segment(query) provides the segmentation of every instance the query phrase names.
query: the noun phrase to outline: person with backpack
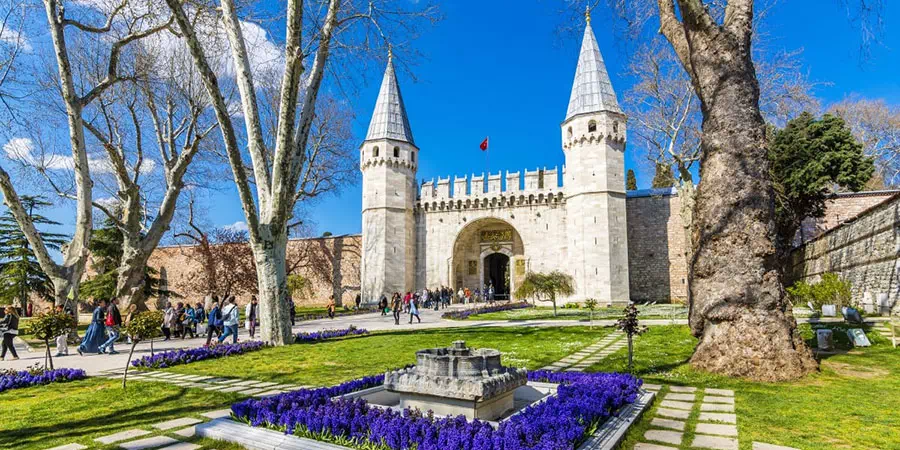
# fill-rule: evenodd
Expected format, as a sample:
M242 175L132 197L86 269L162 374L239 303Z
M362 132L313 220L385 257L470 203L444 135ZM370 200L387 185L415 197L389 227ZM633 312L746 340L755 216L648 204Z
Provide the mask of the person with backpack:
M106 310L105 328L108 338L104 343L99 346L99 353L107 353L106 349L109 349L109 354L119 354L114 348L114 345L120 336L119 329L122 323L122 319L117 306L118 299L113 298Z
M220 337L223 333L221 329L223 324L222 317L222 312L219 306L218 298L214 297L212 303L210 311L208 315L207 338L205 346L209 346L214 333L218 334Z
M2 334L2 353L0 353L0 360L4 360L8 350L11 354L12 360L18 360L19 358L16 352L13 341L18 334L18 328L19 318L14 307L8 305L5 309L5 316L0 324L0 334Z
M234 296L233 295L228 298L228 304L224 307L222 312L224 332L218 337L218 342L221 343L231 334L234 343L237 343L238 339L239 310Z
M184 310L182 318L183 330L182 335L182 339L185 339L187 334L190 333L192 338L196 338L195 327L197 322L196 317L196 313L191 304L187 304Z

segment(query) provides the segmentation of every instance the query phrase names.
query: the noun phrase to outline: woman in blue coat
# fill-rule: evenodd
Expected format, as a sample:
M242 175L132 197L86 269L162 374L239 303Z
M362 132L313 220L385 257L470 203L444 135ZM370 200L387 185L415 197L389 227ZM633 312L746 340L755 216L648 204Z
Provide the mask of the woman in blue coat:
M93 310L92 319L78 348L78 352L82 357L85 352L90 353L100 353L99 346L106 340L105 333L105 312L107 304L106 300L100 300L99 305Z

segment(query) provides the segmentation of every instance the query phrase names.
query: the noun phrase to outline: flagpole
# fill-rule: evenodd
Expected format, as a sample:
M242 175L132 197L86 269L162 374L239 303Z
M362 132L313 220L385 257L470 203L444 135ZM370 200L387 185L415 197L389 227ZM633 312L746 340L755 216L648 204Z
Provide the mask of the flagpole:
M489 154L490 146L489 141L489 137L488 135L486 139L488 144L486 149L485 151L486 161L487 175L487 179L485 180L486 186L489 186L490 171L489 164Z

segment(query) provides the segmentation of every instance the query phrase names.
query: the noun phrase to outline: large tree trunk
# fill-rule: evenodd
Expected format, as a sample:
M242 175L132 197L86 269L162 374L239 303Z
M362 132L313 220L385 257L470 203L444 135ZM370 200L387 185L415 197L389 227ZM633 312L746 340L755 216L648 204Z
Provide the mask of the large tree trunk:
M695 85L699 91L703 113L701 182L697 191L694 220L694 255L691 270L691 299L690 324L693 335L702 338L691 359L695 367L728 375L768 381L794 379L813 371L818 366L798 332L789 304L785 299L775 243L774 194L768 170L765 124L758 108L759 90L749 50L749 41L745 47L726 41L706 41L707 47L694 49L691 57Z
M258 281L258 290L260 325L260 336L262 340L274 345L283 345L293 343L292 329L290 323L290 313L285 300L287 293L286 260L287 235L285 230L272 235L270 240L264 240L260 243L253 244L253 250L255 258Z
M126 248L118 269L116 296L119 300L121 309L126 312L132 303L137 305L139 310L146 310L146 262L149 255L142 254L142 252Z

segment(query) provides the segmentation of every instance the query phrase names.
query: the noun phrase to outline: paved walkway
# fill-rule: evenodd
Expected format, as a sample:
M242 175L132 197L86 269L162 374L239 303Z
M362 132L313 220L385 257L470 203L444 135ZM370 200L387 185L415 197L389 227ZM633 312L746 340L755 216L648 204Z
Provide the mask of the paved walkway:
M542 370L561 371L561 370L572 371L581 371L598 362L610 354L620 349L625 345L622 339L624 335L621 331L615 331L591 345L556 362L542 368Z

